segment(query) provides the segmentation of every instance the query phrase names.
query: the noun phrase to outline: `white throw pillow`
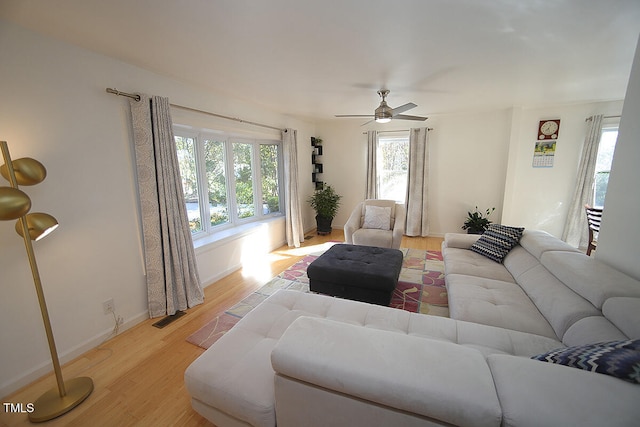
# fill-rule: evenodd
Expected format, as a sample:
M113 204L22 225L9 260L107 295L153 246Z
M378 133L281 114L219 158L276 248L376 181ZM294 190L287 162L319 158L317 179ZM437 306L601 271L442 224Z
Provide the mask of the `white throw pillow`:
M390 230L391 214L391 207L382 207L378 206L366 205L365 208L365 215L364 222L362 228L369 229L373 229Z

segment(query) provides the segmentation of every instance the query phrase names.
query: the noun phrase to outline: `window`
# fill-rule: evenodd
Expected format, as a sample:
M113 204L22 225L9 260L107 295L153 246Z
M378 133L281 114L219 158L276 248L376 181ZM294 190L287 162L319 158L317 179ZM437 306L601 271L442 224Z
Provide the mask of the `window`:
M223 134L187 129L177 125L174 129L176 147L191 232L195 238L214 233L219 230L281 214L282 198L281 191L282 165L281 141L245 139Z
M595 208L604 206L605 197L608 184L612 161L618 134L618 126L610 126L608 127L603 127L599 144L595 169L594 204Z
M396 200L399 204L405 202L407 187L409 156L409 140L408 136L396 136L392 137L379 137L378 141L377 156L378 194L379 198L384 199Z

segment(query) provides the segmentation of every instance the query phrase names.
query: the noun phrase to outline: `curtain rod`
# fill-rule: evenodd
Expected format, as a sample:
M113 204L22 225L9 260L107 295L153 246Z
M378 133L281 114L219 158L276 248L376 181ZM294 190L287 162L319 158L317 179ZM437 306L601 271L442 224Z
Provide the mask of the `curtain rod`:
M410 132L410 129L401 129L397 130L387 130L377 131L377 133L383 133L402 132ZM427 128L427 131L431 131L434 129L432 128ZM367 134L368 132L364 131L366 132L362 132L363 134Z
M612 115L608 116L603 116L603 119L616 118L621 118L621 115ZM593 120L593 116L591 116L587 118L586 117L585 121L589 121Z
M255 122L249 121L234 117L227 116L193 108L175 104L170 104L170 106L177 108L208 115L234 121L271 129L286 132L286 129L283 129L276 127ZM135 100L140 101L141 97L137 94L133 94L119 91L114 88L106 88L106 92L115 95L127 97Z

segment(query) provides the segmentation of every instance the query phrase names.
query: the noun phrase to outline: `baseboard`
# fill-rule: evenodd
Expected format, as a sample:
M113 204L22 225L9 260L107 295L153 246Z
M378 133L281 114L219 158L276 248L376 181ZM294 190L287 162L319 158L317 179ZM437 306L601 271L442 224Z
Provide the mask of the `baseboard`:
M236 271L242 268L241 262L238 264L234 265L227 269L212 276L207 277L203 279L203 278L200 279L201 285L204 288L208 287L219 280Z
M48 359L27 372L9 380L0 385L0 396L7 396L10 394L52 372L52 361ZM100 333L78 345L58 355L61 366L77 358L87 352L99 346L112 337L113 329L111 326L110 328ZM132 317L123 323L119 329L119 334L131 328L148 319L149 319L149 314L147 310ZM71 378L65 378L66 381ZM39 396L34 396L34 399Z
M242 268L242 263L237 263L217 274L204 278L200 278L201 286L205 288L211 285L221 279L238 270ZM265 255L287 244L286 239L273 245L268 251Z

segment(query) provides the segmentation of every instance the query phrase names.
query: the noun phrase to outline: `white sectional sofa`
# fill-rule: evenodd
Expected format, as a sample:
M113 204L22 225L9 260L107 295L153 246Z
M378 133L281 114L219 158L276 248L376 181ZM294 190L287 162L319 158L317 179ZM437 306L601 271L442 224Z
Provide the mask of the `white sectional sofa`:
M219 426L418 426L441 425L483 426L539 426L543 425L620 426L638 425L640 418L640 385L595 372L530 359L535 355L568 346L615 340L640 339L640 282L576 251L546 233L526 230L520 242L499 265L468 249L478 236L448 234L443 245L451 318L415 314L391 308L294 291L278 291L243 318L231 331L202 354L184 373L194 409Z

